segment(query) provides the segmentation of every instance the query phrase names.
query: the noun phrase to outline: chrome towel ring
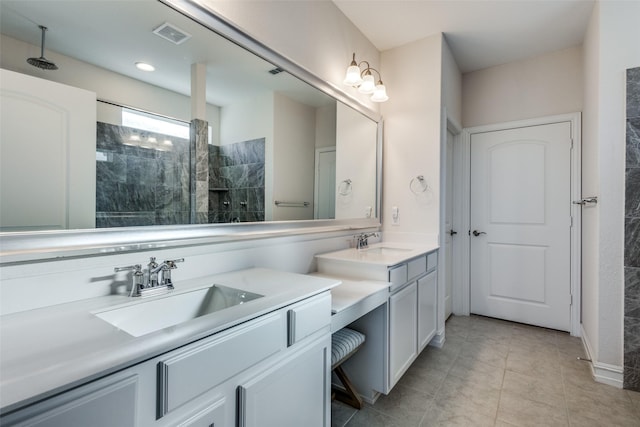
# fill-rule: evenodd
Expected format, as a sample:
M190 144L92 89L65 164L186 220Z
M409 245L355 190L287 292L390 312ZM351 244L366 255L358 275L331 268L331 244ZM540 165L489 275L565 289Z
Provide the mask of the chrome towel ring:
M409 187L411 192L415 194L419 194L424 192L428 189L428 185L423 175L418 175L410 181Z

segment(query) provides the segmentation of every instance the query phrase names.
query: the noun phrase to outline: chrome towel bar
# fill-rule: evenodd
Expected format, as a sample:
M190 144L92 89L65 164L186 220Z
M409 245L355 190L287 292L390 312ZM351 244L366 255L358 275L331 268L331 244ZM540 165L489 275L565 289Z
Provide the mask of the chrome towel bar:
M307 207L311 204L308 202L295 202L283 201L279 201L275 200L274 204L279 207Z

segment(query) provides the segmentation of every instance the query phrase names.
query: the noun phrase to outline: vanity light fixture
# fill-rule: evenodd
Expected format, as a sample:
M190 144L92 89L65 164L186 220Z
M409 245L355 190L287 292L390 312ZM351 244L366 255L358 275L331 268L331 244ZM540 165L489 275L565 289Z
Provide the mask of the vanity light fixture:
M139 70L146 71L150 72L155 71L155 67L153 65L143 62L136 62L135 65Z
M358 63L355 58L355 53L353 53L353 58L347 70L344 82L343 83L348 86L357 87L359 92L365 94L372 94L371 100L375 102L384 102L389 99L386 92L386 88L381 79L381 76L379 71L371 67L368 61L362 61ZM377 73L378 77L377 84L372 73L373 72Z

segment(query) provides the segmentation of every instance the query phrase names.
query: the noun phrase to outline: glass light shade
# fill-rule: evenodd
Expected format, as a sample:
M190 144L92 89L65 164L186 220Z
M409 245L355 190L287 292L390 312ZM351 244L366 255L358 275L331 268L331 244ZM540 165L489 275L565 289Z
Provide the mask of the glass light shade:
M361 84L362 80L359 67L356 65L352 65L348 67L345 78L344 83L346 85L355 87Z
M371 99L374 102L384 102L388 100L389 98L386 92L386 88L383 84L379 83L376 87L372 96Z
M155 71L155 67L152 65L147 63L141 62L136 62L135 65L137 68L143 71L147 71L150 72Z
M358 89L359 92L365 94L369 94L374 92L375 88L375 84L373 76L370 74L363 76L363 80L361 84Z

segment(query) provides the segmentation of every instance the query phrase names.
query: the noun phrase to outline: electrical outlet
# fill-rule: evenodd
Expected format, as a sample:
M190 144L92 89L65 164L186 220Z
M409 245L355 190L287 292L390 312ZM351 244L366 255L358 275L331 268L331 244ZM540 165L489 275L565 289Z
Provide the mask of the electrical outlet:
M399 210L397 206L394 206L392 209L392 225L398 225L400 224L399 219Z

